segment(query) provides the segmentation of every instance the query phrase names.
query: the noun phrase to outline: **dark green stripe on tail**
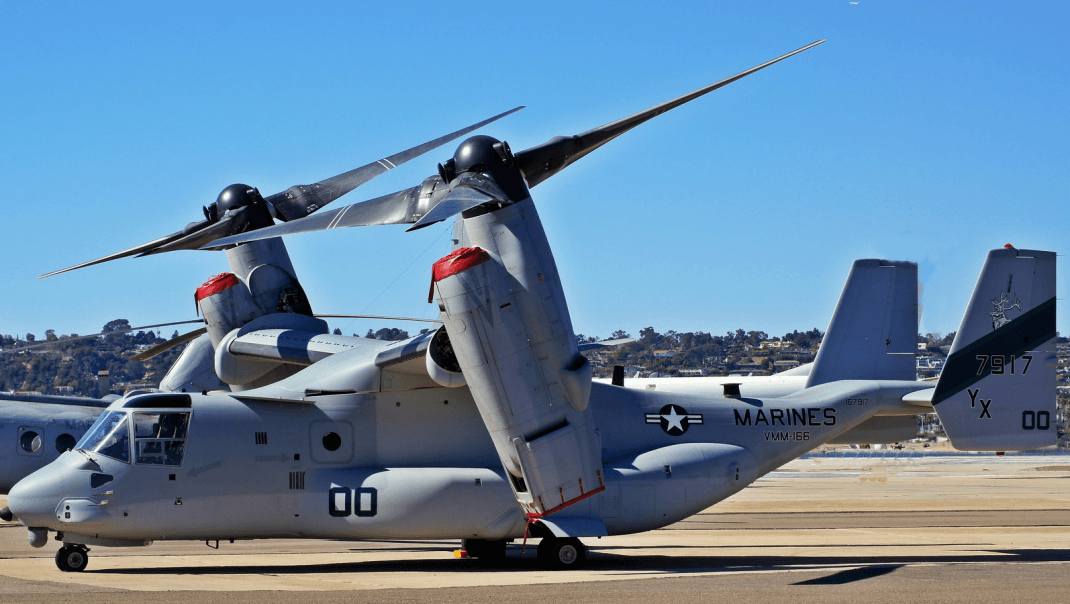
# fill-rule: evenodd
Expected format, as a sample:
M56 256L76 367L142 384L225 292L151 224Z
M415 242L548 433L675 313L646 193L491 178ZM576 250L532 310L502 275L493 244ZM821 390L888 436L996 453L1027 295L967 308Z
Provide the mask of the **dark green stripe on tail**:
M992 363L985 363L978 372L979 362L977 356L1021 357L1026 351L1038 349L1040 345L1056 336L1056 299L1053 297L992 332L950 355L935 389L932 401L934 406L992 374Z

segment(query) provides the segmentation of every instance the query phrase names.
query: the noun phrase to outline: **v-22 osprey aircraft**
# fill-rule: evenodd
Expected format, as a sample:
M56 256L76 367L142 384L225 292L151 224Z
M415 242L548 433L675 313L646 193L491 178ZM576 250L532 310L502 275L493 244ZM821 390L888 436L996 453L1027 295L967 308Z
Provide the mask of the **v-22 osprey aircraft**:
M179 345L189 343L161 381L158 390L177 392L230 389L231 384L220 380L215 367L215 350L220 339L231 331L265 315L313 315L311 305L300 284L285 245L278 237L224 250L231 272L211 280L195 292L199 310L204 313L206 326L166 342L131 359L139 362ZM44 278L120 258L194 249L223 235L253 231L274 223L275 218L283 221L306 217L376 177L438 147L524 108L520 106L456 131L313 184L293 186L283 192L263 198L255 188L240 183L227 186L215 201L203 208L204 220L193 222L177 232L108 256L40 276ZM6 493L20 479L49 463L77 443L115 396L108 386L100 393L104 400L83 397L0 394L0 446L11 446L13 454L0 457L0 493ZM261 384L295 373L295 367L279 367L258 377ZM204 294L226 280L229 296L210 297ZM129 328L133 331L202 321L183 321ZM1 352L18 353L51 344L43 343ZM0 521L13 519L7 507L0 510ZM100 333L79 337L85 339L105 335ZM220 298L226 298L229 304L219 305ZM237 387L249 387L244 381Z
M45 546L51 530L62 544L55 561L64 572L85 569L90 546L145 546L156 540L215 540L269 538L392 539L460 539L471 556L486 559L502 557L507 541L537 536L539 561L556 569L582 566L588 551L579 538L653 530L692 515L739 491L762 475L876 416L937 411L956 448L980 450L1020 450L1054 444L1054 253L1006 248L990 253L940 381L934 386L912 380L837 379L837 357L816 360L812 372L828 379L787 396L765 398L637 390L592 383L590 365L578 350L556 265L528 189L637 124L790 55L582 135L556 139L514 155L506 144L481 135L467 140L433 177L414 189L207 244L214 248L294 232L365 224L408 223L417 228L457 215L453 252L433 265L431 298L441 309L443 328L402 343L367 342L307 364L312 351L294 345L318 337L291 324L283 347L278 332L260 340L256 320L230 333L217 347L236 360L257 358L256 372L303 360L307 367L277 381L229 393L140 394L115 402L73 450L15 485L7 498L11 511L27 527L31 546ZM993 321L986 305L1002 292L1018 301L1003 322ZM881 331L888 356L914 346L914 332L908 344Z

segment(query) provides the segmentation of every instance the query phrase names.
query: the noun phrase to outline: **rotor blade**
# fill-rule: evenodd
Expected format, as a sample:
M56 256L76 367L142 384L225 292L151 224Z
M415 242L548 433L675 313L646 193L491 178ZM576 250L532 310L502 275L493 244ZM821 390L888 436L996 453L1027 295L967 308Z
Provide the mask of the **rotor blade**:
M104 332L70 338L65 338L53 341L38 343L28 346L24 346L0 351L1 354L17 353L45 346L61 344L98 337L98 336L131 332L170 326L198 323L205 323L201 318L196 320L164 323L144 326L134 327L127 329Z
M431 150L524 108L520 106L480 122L367 165L313 184L292 187L285 192L274 195L266 199L275 209L276 214L283 222L305 217L379 175ZM218 249L219 246L201 247L213 240L240 232L247 225L233 218L228 225L224 226L225 218L214 224L207 220L190 224L183 230L150 242L94 260L42 275L38 279L130 256L145 256L163 252L184 249ZM369 219L368 224L379 224L410 223L416 220L387 219ZM398 202L382 205L382 213L393 215Z
M200 249L217 249L223 246L294 233L327 230L344 227L392 224L415 223L408 231L419 229L481 204L505 199L506 197L455 185L449 190L442 188L439 180L430 201L436 202L441 190L444 196L440 202L428 204L432 209L420 218L418 212L422 185L356 204L289 223L218 240ZM559 137L515 155L516 160L529 186L535 186L590 152L638 125L658 115L762 69L824 42L820 40L811 44L686 95L573 137Z
M37 279L41 279L62 273L118 259L141 254L184 237L186 234L185 229L166 236L98 259L73 266L60 270L41 275Z
M348 206L318 213L296 220L249 232L222 238L205 244L199 249L214 250L245 242L298 233L328 230L345 227L398 224L412 224L417 218L414 214L421 189L421 185Z
M332 177L311 185L298 185L266 199L274 206L278 216L285 221L299 219L312 213L379 175L429 151L524 108L520 106L490 118L433 140L337 176Z
M782 56L690 93L578 135L567 137L556 137L545 143L515 154L516 159L529 187L534 187L594 150L631 129L663 113L794 55L809 49L826 41L819 40Z
M435 205L431 210L410 228L406 232L417 230L447 219L464 211L489 202L508 203L508 197L498 186L494 181L478 173L465 173L455 180L451 189L440 202Z
M321 212L298 220L224 238L206 244L201 249L214 250L241 243L292 234L361 226L416 223L409 231L423 228L483 203L505 200L506 196L493 181L480 174L468 173L456 180L450 189L441 188L441 180L434 176L421 185L355 204L329 211ZM421 217L418 213L420 192L424 190L436 189L430 200L431 210Z
M146 251L138 255L140 257L178 250L195 250L200 249L202 245L242 230L247 227L249 208L241 207L228 212L216 222L173 241Z
M141 362L152 358L166 351L190 341L208 332L207 328L203 327L157 345L149 349L130 357L130 360Z

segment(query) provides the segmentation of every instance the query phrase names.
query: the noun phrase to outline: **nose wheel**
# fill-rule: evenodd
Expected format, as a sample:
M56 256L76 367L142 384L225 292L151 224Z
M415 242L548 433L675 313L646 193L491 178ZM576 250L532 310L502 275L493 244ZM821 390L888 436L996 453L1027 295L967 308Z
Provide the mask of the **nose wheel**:
M84 570L88 563L88 549L84 545L74 544L63 546L57 553L55 559L58 568L64 572L80 572Z

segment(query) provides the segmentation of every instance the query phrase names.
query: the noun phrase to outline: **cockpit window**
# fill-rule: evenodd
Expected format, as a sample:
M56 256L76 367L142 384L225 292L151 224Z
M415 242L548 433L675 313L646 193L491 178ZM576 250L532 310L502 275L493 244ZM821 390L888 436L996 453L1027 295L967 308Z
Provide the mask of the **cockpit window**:
M138 412L133 414L135 437L135 460L137 464L170 466L180 466L182 461L190 417L190 412Z
M110 411L101 416L91 429L76 446L76 448L87 452L97 453L126 463L130 462L130 439L126 413L119 411Z

